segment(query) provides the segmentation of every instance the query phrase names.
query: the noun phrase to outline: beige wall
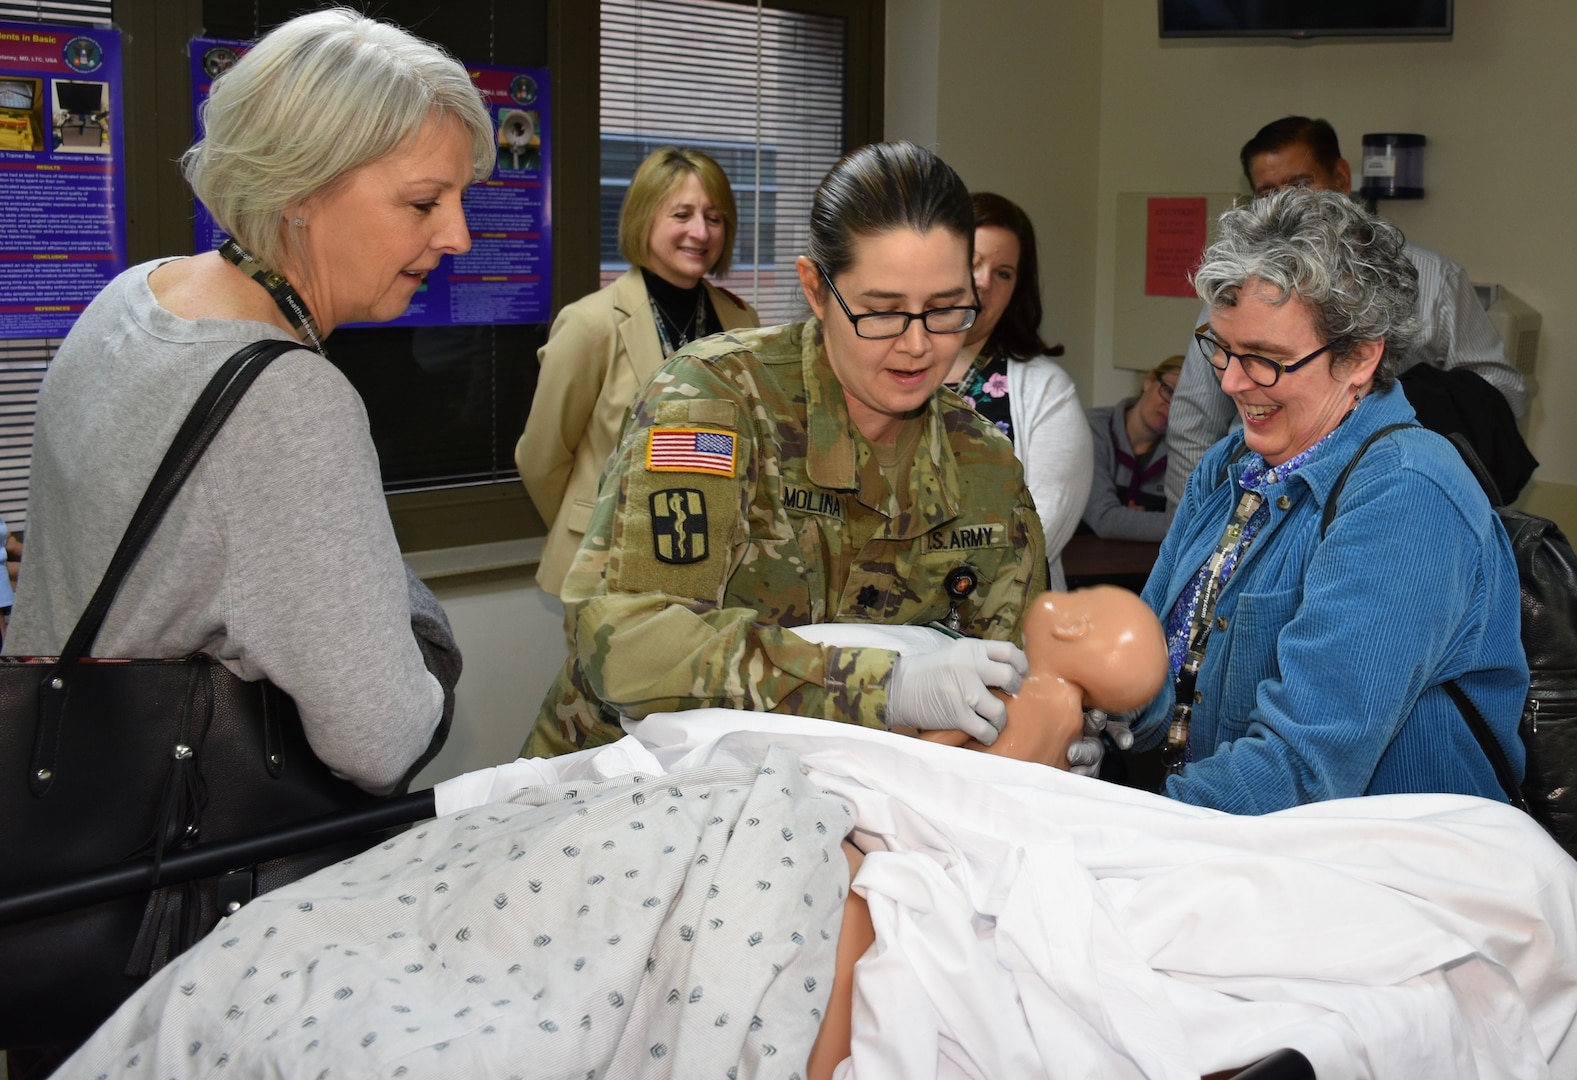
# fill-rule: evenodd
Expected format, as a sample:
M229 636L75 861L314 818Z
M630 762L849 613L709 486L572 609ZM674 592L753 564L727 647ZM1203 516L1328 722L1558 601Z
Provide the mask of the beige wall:
M1577 74L1570 61L1569 43L1577 33L1577 7L1566 0L1457 0L1455 36L1449 41L1388 43L1160 42L1153 4L1135 2L1106 5L1102 48L1099 230L1103 241L1111 235L1115 191L1148 189L1227 190L1240 183L1235 151L1264 121L1289 113L1324 116L1335 125L1350 161L1359 159L1364 132L1401 131L1426 134L1425 200L1383 204L1382 208L1414 241L1458 260L1476 282L1500 282L1542 313L1544 320L1528 433L1543 483L1577 484L1577 427L1565 419L1577 401L1577 312L1566 300L1577 293L1577 230L1562 203L1577 169L1577 150L1552 121L1577 94ZM1098 272L1097 341L1109 349L1110 253L1104 243Z
M1236 150L1263 122L1292 112L1325 117L1336 126L1349 159L1359 158L1363 132L1402 131L1426 134L1426 200L1382 206L1415 242L1447 253L1480 282L1499 282L1540 311L1544 320L1527 436L1542 465L1524 501L1577 533L1577 422L1577 319L1577 224L1563 199L1577 170L1577 145L1566 136L1565 112L1577 89L1569 46L1577 37L1577 5L1565 0L1457 0L1454 39L1395 43L1300 43L1275 39L1160 42L1151 0L888 0L890 25L914 5L936 8L935 146L973 187L992 187L1026 205L1041 235L1048 338L1067 343L1066 365L1088 403L1112 401L1132 388L1134 375L1112 367L1112 249L1118 191L1241 191ZM889 31L889 101L898 87L915 94L915 81Z
M1099 142L1100 4L1091 0L887 0L887 138L906 138L932 147L956 168L972 190L993 190L1021 204L1035 224L1041 265L1045 341L1066 346L1062 363L1083 389L1093 379L1095 279L1090 271L1095 259L1096 151ZM935 26L939 48L915 41L917 27Z

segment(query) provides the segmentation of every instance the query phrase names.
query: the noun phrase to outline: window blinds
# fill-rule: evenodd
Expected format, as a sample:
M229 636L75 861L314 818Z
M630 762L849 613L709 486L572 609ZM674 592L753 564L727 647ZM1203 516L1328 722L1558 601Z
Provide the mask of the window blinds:
M39 386L61 339L0 339L0 517L12 532L25 529L28 486L33 444L34 422Z
M617 246L618 214L631 174L648 152L664 144L698 148L717 160L731 180L740 216L733 266L723 285L754 303L766 325L794 320L805 312L793 260L804 251L814 188L844 151L846 25L844 18L715 0L601 0L601 265L604 284L626 268Z
M0 21L27 22L38 22L51 24L108 26L111 21L111 0L0 0Z

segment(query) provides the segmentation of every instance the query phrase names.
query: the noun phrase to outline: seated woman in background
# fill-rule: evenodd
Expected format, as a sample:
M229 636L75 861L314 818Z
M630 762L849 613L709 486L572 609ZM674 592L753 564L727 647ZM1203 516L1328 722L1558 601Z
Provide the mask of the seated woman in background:
M760 325L756 310L734 294L702 280L705 275L724 276L730 267L738 221L735 200L727 176L712 158L697 150L662 147L648 155L631 179L619 220L619 248L632 267L610 285L563 308L538 354L540 369L530 413L515 452L523 483L549 531L535 580L545 591L557 595L595 505L599 480L631 400L670 355L692 341L716 332Z
M1042 311L1036 242L1032 224L1022 209L999 194L980 192L971 196L976 220L973 272L981 312L947 374L946 383L1012 440L1044 531L1051 589L1066 588L1059 554L1077 526L1088 494L1092 464L1091 444L1074 383L1039 336Z
M714 706L817 717L876 727L957 728L989 744L1005 722L1006 708L988 689L1017 690L1028 663L1017 645L1026 608L1044 590L1045 562L1040 525L1010 444L940 384L978 312L969 270L974 216L963 181L933 153L906 142L861 147L838 161L813 198L807 253L796 262L800 284L815 317L801 323L715 337L679 352L640 392L603 479L597 505L562 590L573 643L566 666L545 700L523 755L548 756L623 738L620 718ZM911 624L946 619L967 637L926 655L900 657L889 649L823 646L799 638L791 628L811 623Z
M87 307L59 349L40 390L29 500L29 553L5 650L12 655L56 655L80 617L177 429L211 376L237 349L264 338L301 342L258 376L174 500L110 609L93 651L99 657L173 657L207 651L247 681L268 678L295 699L310 746L336 773L373 793L387 792L408 778L439 730L445 695L412 631L413 603L437 606L402 564L362 400L324 353L324 340L342 323L387 321L401 315L440 259L471 247L461 195L492 170L495 143L488 113L462 64L398 28L337 8L296 18L269 33L213 84L201 139L181 159L188 182L229 238L218 251L145 263L121 274Z
M1184 358L1172 355L1146 374L1140 394L1120 401L1114 406L1093 408L1087 413L1095 454L1094 478L1083 514L1084 524L1100 538L1161 541L1172 518L1167 514L1164 487L1168 459L1166 433L1171 398L1177 384Z
M1529 674L1520 639L1520 588L1509 540L1473 475L1447 440L1420 427L1387 432L1357 457L1369 436L1415 417L1395 378L1417 334L1417 272L1404 253L1402 232L1340 193L1291 188L1226 212L1193 280L1211 315L1198 340L1244 424L1209 450L1194 473L1143 594L1166 628L1175 680L1164 687L1132 727L1141 750L1166 738L1169 755L1166 795L1236 813L1263 813L1315 800L1398 792L1451 792L1506 800L1496 776L1446 687L1454 681L1483 715L1520 779L1525 755L1517 731ZM1352 462L1329 526L1321 525L1327 496Z

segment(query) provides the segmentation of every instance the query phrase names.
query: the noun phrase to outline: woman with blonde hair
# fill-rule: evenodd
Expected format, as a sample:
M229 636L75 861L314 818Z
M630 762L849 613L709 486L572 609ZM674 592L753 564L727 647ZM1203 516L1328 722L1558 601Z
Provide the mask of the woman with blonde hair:
M760 325L756 311L738 296L703 280L706 274L721 278L729 269L738 222L735 200L726 175L712 158L694 149L662 147L649 154L632 177L620 216L619 247L632 267L610 285L563 308L538 354L540 370L530 414L515 453L520 476L549 531L537 575L538 585L556 595L583 536L596 497L599 480L629 402L666 359L689 342L716 332Z

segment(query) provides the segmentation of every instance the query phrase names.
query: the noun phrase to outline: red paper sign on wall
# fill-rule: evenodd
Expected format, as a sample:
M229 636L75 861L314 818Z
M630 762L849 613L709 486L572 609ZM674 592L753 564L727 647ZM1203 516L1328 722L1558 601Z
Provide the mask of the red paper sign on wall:
M1195 293L1188 276L1197 266L1204 250L1207 232L1207 199L1200 197L1152 198L1148 200L1146 245L1145 296L1192 297Z

